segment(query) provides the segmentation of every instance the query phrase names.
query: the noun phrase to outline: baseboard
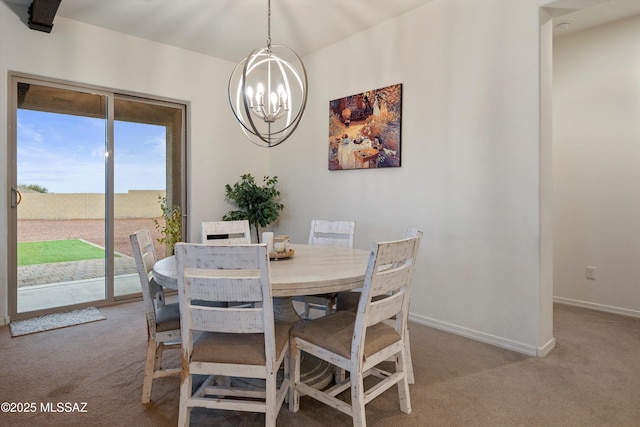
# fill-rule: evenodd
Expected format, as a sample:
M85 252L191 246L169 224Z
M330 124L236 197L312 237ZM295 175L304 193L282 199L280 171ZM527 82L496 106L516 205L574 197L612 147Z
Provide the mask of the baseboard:
M2 326L9 325L10 321L10 320L9 316L3 316L5 317L0 317L0 326Z
M539 357L545 357L554 349L556 345L556 341L555 337L552 337L546 344L542 346L537 348L537 352L536 356Z
M555 338L552 338L548 343L541 347L537 347L518 342L493 335L463 327L449 323L413 314L409 314L409 320L420 324L479 341L524 354L529 356L540 357L546 356L555 346Z
M566 298L560 297L554 297L553 299L554 303L556 303L574 306L591 309L598 311L606 312L631 317L640 318L640 311L636 310L627 309L619 307L611 306Z

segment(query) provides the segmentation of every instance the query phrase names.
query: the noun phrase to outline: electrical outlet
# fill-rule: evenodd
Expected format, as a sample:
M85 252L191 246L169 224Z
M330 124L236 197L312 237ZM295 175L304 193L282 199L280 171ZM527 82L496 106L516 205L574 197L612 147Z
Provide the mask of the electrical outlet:
M597 279L596 278L596 268L592 266L587 266L586 269L586 279L593 280Z

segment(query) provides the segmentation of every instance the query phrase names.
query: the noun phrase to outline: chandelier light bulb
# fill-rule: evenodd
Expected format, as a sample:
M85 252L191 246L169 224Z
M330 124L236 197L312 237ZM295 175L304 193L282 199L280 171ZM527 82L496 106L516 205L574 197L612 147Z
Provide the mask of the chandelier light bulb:
M250 106L250 108L253 108L253 91L252 87L248 86L246 90L246 97L249 102Z

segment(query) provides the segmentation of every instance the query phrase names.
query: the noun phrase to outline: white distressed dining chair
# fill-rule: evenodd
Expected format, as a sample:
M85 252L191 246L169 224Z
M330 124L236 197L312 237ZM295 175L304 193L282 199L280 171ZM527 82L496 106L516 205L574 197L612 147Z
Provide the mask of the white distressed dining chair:
M300 406L300 394L307 395L352 417L354 426L366 426L365 405L391 387L397 384L401 412L411 413L409 386L407 375L407 361L404 353L410 293L418 241L416 236L400 240L373 244L357 311L339 311L324 317L299 323L291 330L291 353L289 409L296 413ZM300 368L302 351L333 364L339 369L349 371L350 376L325 390L318 390L300 381ZM395 359L393 372L384 371L377 365L391 357ZM365 391L364 378L375 375L377 382ZM339 394L350 388L351 402L337 398ZM387 324L387 320L393 320L392 325Z
M153 380L162 377L180 375L181 367L162 369L162 363L163 350L168 349L179 349L181 337L180 330L180 316L178 303L165 304L164 289L149 276L157 258L151 235L147 228L134 233L129 236L139 278L142 292L147 324L147 348L142 391L142 403L150 403L151 397Z
M210 221L201 223L201 243L204 243L212 245L222 245L245 244L251 243L250 228L249 220L239 220L237 221Z
M210 245L221 246L244 244L251 244L250 229L250 225L248 220L237 220L235 221L210 221L201 223L201 243Z
M356 312L358 305L360 296L360 292L355 291L351 292L339 292L336 298L336 310L341 311L346 310ZM415 384L415 379L410 348L410 340L407 326L405 341L405 357L407 361L407 375L409 384ZM415 263L418 253L419 246L423 235L423 232L412 226L406 228L404 237L416 237L418 240L418 246L414 254L414 263ZM339 371L337 374L339 379L344 379L344 372Z
M313 219L311 223L308 244L320 246L332 246L353 248L354 244L356 222L352 221L337 221L317 220ZM310 310L314 309L323 310L325 315L335 311L337 293L329 293L305 296L298 296L294 297L294 301L299 301L304 303L304 309L302 316L308 319L311 315Z
M183 351L178 426L189 425L190 414L192 407L202 407L212 409L257 412L265 413L266 426L274 426L277 416L289 389L288 360L289 333L292 323L275 322L269 271L269 261L266 244L220 246L178 243L175 248L181 318ZM207 375L206 381L193 392L193 375ZM213 307L202 305L209 301L223 301L229 303L224 307ZM277 382L278 370L284 363L284 378L278 388ZM263 389L254 381L235 381L241 378L265 380ZM217 386L216 377L231 378ZM248 307L246 303L256 303L256 307Z

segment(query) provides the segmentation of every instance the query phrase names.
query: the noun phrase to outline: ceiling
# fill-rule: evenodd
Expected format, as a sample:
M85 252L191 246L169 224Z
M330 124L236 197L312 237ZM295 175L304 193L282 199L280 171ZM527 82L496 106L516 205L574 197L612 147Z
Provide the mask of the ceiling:
M265 46L267 38L267 0L62 0L56 15L119 32L237 62L247 56L253 49ZM434 0L273 0L271 6L271 38L273 44L283 44L292 48L302 57L396 16L409 12ZM569 4L591 4L601 2L574 13L557 12L563 15L555 19L553 23L568 22L572 25L563 31L555 30L555 35L559 36L604 23L640 13L640 0L563 0ZM32 0L2 0L6 3L19 6L26 11Z
M267 46L267 0L62 0L56 15L127 34L237 62L244 58L255 48ZM380 23L428 3L433 0L271 0L271 38L273 44L285 44L303 56L332 44ZM3 0L7 3L19 4L27 8L33 0ZM56 31L54 18L52 34Z
M592 5L576 12L569 12L561 15L554 19L554 37L558 37L588 28L636 15L640 14L640 0L579 0L583 3ZM559 24L569 23L568 27L564 26L558 27Z

